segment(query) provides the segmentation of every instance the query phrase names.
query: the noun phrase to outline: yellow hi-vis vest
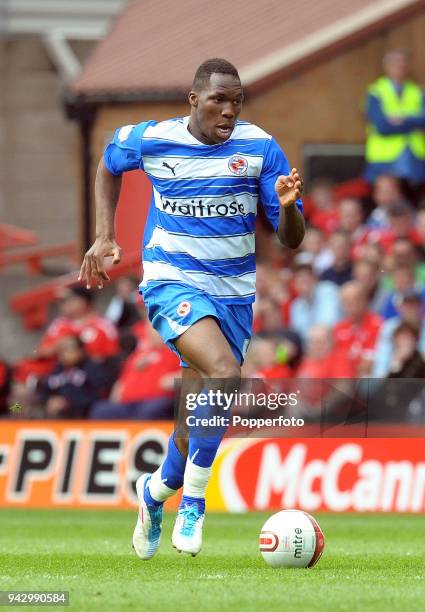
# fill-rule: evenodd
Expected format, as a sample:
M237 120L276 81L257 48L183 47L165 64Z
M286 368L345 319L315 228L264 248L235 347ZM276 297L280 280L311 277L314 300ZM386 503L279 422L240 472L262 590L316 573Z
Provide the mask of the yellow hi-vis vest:
M370 163L390 163L396 160L408 146L416 158L425 160L425 131L417 130L404 134L383 135L378 132L373 124L369 124L366 146L366 160ZM399 97L389 77L381 77L369 87L368 92L378 98L381 102L383 113L387 116L401 117L418 115L422 113L422 91L420 87L411 81L406 81L403 85L402 95Z

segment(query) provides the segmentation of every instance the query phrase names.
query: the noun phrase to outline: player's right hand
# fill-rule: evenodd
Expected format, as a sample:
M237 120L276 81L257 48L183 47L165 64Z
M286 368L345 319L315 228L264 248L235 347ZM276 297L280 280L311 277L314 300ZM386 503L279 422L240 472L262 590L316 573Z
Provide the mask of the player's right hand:
M89 290L92 285L93 279L99 289L103 288L103 281L109 281L110 279L105 268L105 257L113 257L113 264L119 263L121 259L121 249L114 239L96 238L95 242L85 254L79 275L78 280L86 282L86 286Z

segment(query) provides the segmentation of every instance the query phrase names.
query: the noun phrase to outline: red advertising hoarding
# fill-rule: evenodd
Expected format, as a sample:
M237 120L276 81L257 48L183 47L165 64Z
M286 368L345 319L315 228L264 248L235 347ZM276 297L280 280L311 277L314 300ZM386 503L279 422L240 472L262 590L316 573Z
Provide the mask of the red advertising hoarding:
M207 505L210 510L242 511L299 508L310 512L317 511L425 512L425 433L415 428L413 438L308 438L228 439L222 445L216 460L207 495ZM155 470L164 457L173 423L105 422L69 422L3 421L0 433L0 506L31 507L107 507L128 508L136 506L134 483L140 473ZM169 501L168 507L177 507L177 496Z

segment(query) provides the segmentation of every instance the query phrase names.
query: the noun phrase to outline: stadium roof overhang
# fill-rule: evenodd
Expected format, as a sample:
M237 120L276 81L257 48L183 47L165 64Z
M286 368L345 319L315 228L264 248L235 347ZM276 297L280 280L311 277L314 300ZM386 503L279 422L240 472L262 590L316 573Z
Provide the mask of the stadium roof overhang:
M128 0L0 0L0 21L2 25L2 35L7 36L22 34L34 34L40 36L50 57L64 81L68 82L75 78L81 70L81 66L68 41L73 40L99 40L107 34L112 19L120 13Z

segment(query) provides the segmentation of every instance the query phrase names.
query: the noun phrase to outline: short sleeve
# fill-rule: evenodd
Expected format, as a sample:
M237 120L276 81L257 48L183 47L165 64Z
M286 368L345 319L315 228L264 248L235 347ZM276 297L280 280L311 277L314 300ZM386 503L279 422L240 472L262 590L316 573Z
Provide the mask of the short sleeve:
M142 152L143 134L148 126L157 123L154 121L149 121L134 125L127 125L117 129L112 140L105 149L103 158L106 166L111 173L118 176L124 172L143 168Z
M288 175L291 171L285 154L275 140L272 137L266 147L260 179L260 201L268 219L271 223L275 231L277 231L279 220L280 203L274 188L277 178L281 175ZM302 200L298 199L296 203L299 210L303 213L303 207Z

